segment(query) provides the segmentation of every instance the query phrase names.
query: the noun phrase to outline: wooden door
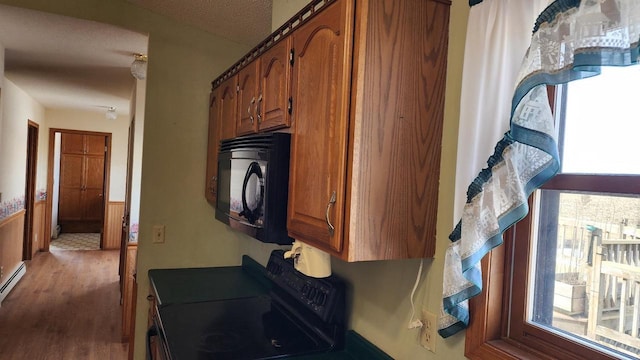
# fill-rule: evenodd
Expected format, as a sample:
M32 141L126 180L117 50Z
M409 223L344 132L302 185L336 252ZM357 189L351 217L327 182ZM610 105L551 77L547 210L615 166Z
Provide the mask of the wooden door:
M237 101L238 107L236 129L236 136L251 134L257 132L257 121L256 112L258 96L258 69L259 61L256 60L241 70L238 74L238 86Z
M220 132L220 106L219 88L215 88L212 92L210 96L209 121L208 136L207 161L206 168L205 197L209 203L215 206L217 199L217 183L218 159Z
M83 207L81 201L81 196L83 188L84 155L69 153L62 153L60 161L60 184L59 207L59 222L70 221L82 221ZM62 139L66 138L63 134ZM64 145L61 147L64 149Z
M236 101L237 97L237 76L233 76L222 83L219 88L220 101L219 105L220 109L220 139L227 139L235 137L236 121L236 115L237 105Z
M85 161L84 187L83 196L84 209L83 220L88 221L98 221L101 223L103 219L103 203L105 154L106 151L105 146L106 143L105 136L99 135L85 135L85 142L86 146Z
M36 185L38 146L38 141L39 125L32 121L28 121L27 154L27 161L25 183L25 217L23 239L23 260L30 260L38 249L35 245L34 228L34 216Z
M64 232L100 232L103 226L104 212L104 190L105 170L106 136L77 133L62 133L61 140L60 179L59 214L59 222Z
M289 36L263 54L260 58L260 93L257 104L259 130L267 130L290 126L290 110L289 103L292 61L290 61L291 47L291 39Z
M346 35L351 33L347 6L350 1L338 0L293 33L294 62L293 69L293 120L294 126L291 149L289 205L288 210L288 232L291 237L307 241L333 253L339 253L342 249L342 243L345 202L345 184L350 73L349 56L350 41Z

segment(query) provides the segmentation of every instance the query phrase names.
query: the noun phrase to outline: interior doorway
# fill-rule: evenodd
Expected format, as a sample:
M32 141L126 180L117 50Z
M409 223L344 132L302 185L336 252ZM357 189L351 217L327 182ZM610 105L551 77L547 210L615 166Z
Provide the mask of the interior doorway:
M28 124L27 147L26 182L25 183L25 217L23 243L23 260L31 260L34 252L37 248L33 243L39 239L33 237L38 233L33 231L34 226L34 214L36 191L36 178L37 168L38 146L39 125L29 119Z
M99 234L99 249L103 249L104 241L104 234L110 174L111 142L111 134L107 133L64 129L50 129L49 139L48 192L51 196L47 198L46 218L48 222L46 229L50 235L45 237L44 251L49 251L51 244L51 233L55 238L61 233L78 234Z

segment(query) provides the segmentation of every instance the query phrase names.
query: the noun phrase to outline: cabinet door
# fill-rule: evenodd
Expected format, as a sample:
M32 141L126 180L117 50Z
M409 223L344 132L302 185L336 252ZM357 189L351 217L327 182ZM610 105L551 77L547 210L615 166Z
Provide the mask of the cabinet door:
M84 185L83 181L84 165L84 156L76 153L73 149L74 153L65 153L61 154L60 169L60 188L59 213L59 219L64 220L76 221L83 220L82 195ZM67 141L62 141L63 145ZM64 135L62 139L67 138Z
M83 192L83 198L82 202L84 206L83 220L90 221L94 220L101 221L103 218L103 196L104 174L104 155L85 155L85 182ZM101 139L104 147L104 135Z
M219 88L220 102L219 104L220 108L220 139L227 139L235 137L236 118L237 102L236 104L237 94L237 76L233 76L222 83Z
M70 154L85 154L84 136L83 134L69 133L65 133L61 138L61 153Z
M293 33L294 62L293 69L293 120L294 126L291 149L289 206L288 211L288 230L291 237L309 242L329 252L340 254L342 247L345 201L345 185L350 68L349 59L350 40L347 35L351 33L347 6L351 1L338 0Z
M207 155L206 172L205 197L210 204L215 205L217 198L217 179L219 143L220 120L219 105L220 101L219 94L219 88L215 88L212 92L210 96L209 121L208 134L208 142Z
M84 148L85 154L104 156L106 149L105 136L101 135L92 135L86 134L88 135L84 135L84 139L85 143Z
M290 114L288 110L290 91L291 65L290 59L291 39L289 36L263 54L260 59L260 94L258 98L258 124L259 130L266 130L290 126Z
M256 115L258 86L258 69L259 61L254 61L241 70L238 74L238 89L237 98L238 108L236 128L236 136L249 134L257 132L257 119Z

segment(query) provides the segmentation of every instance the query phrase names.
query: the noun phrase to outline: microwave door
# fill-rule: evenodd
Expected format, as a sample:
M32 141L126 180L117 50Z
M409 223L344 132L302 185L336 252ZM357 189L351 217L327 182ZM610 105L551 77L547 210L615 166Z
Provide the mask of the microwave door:
M249 166L244 176L241 196L242 198L242 211L238 214L252 225L256 225L257 222L262 219L264 208L264 178L262 169L260 165L257 161L253 161Z
M248 226L262 228L264 220L264 210L265 182L267 167L267 162L260 160L256 156L251 158L243 157L235 157L231 159L230 184L230 206L229 217Z

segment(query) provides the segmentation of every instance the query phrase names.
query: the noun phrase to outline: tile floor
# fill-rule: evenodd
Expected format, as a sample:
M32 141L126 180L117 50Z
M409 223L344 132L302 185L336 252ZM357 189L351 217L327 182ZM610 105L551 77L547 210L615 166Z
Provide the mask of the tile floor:
M100 233L61 233L57 239L52 239L50 246L50 250L100 250Z

